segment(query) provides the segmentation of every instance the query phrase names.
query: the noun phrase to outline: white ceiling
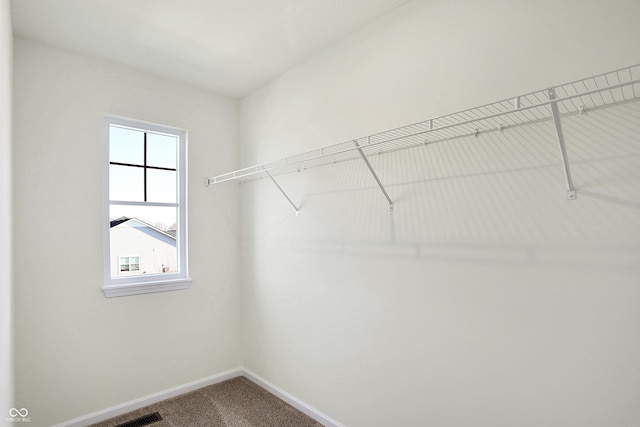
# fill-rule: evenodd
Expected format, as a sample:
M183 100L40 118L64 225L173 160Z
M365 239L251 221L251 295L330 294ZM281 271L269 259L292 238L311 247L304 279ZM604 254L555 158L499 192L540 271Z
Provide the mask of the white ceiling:
M233 97L240 97L257 88L341 38L407 2L407 0L11 0L13 25L15 34L81 53L110 60L142 70L202 87Z

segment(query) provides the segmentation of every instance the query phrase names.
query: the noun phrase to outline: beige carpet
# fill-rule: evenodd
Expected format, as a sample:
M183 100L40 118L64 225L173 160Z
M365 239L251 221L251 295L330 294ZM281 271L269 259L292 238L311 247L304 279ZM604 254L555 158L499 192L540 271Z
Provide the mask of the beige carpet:
M199 389L96 424L91 425L95 427L113 427L155 412L159 413L163 420L152 423L148 427L164 427L168 426L179 427L209 427L222 426L227 427L282 426L301 427L322 425L244 377L239 377Z

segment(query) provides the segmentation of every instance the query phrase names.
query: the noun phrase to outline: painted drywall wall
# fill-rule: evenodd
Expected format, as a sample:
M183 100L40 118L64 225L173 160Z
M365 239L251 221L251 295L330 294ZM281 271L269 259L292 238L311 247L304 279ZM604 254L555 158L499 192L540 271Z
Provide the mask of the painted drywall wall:
M15 42L14 158L16 393L18 403L28 409L33 425L48 426L238 367L240 328L237 279L237 196L232 188L213 193L205 185L204 178L213 172L237 166L237 101L191 87L19 38ZM189 274L194 281L188 290L107 299L100 290L103 282L103 209L104 114L122 116L188 130L188 240Z
M268 179L241 184L244 327L244 366L348 426L498 426L628 426L640 423L640 374L638 370L640 322L640 239L639 108L637 103L565 119L565 133L579 197L567 202L558 148L551 122L370 158L396 205L392 213L363 163L353 161L276 177L293 201L302 206L299 217ZM247 166L468 108L640 62L638 52L640 5L632 1L491 1L414 1L400 8L244 98L241 104L241 164Z
M12 365L13 349L12 326L12 247L12 186L11 113L12 103L13 39L11 23L10 6L8 0L0 0L0 224L4 225L3 235L0 241L0 375L0 414L5 415L13 406L13 369Z

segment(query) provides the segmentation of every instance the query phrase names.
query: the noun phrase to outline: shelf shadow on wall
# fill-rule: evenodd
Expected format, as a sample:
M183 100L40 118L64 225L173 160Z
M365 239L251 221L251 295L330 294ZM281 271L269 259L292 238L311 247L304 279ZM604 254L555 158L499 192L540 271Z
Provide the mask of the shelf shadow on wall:
M275 191L265 196L262 186L246 185L247 191L258 198L254 210L268 202L269 209L260 208L261 221L255 223L247 241L256 241L257 247L361 256L405 257L473 262L531 263L546 262L550 265L578 265L638 266L640 242L640 169L638 165L640 150L640 104L630 103L564 119L567 147L578 194L577 200L567 201L564 189L557 140L551 123L542 123L469 137L371 156L370 161L394 201L394 211L389 211L385 199L362 161L351 161L280 176L281 184L292 191L293 200L303 200L300 217L294 217Z

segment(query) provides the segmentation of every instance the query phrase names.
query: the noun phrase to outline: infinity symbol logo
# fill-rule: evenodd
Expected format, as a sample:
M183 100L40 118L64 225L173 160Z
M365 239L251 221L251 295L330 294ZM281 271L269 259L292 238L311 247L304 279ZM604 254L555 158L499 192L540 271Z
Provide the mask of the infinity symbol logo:
M28 410L25 408L18 409L14 408L11 408L9 412L10 417L26 417L28 414Z

